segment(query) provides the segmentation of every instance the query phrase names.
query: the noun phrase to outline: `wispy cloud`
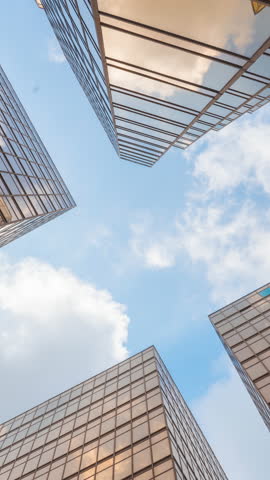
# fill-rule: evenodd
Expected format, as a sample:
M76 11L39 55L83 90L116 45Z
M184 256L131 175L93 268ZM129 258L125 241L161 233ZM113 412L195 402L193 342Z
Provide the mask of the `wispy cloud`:
M234 127L230 127L204 141L202 152L197 145L187 156L193 164L194 188L189 195L184 213L179 214L176 220L172 219L170 227L163 230L155 228L155 221L131 224L130 246L143 267L164 269L175 266L180 258L187 257L192 263L203 265L211 290L214 301L222 303L228 301L269 280L270 262L268 252L270 240L270 209L268 205L270 189L270 165L269 160L270 140L266 133L269 131L269 122L261 114L253 117L254 125L245 119Z
M98 289L93 285L80 279L69 270L55 267L35 259L28 258L18 263L11 263L7 257L1 254L0 271L0 314L1 318L0 335L0 373L2 389L1 416L6 417L15 413L18 407L16 392L20 391L20 410L31 407L30 403L41 401L109 366L125 358L127 354L126 345L129 319L126 313L125 306L114 300L108 291Z
M131 232L130 247L131 251L138 257L145 266L150 268L161 269L171 267L174 265L175 261L174 250L175 252L175 241L174 237L170 238L167 234L162 237L163 238L152 236L151 227L146 219L143 221L134 223L130 225Z
M186 158L194 163L194 175L201 183L206 191L211 194L216 193L231 192L239 187L248 188L258 188L269 194L270 192L270 164L269 160L270 142L269 130L270 124L266 109L255 115L243 117L242 121L231 124L219 132L210 134L209 138L205 137L203 141L197 143L189 150L185 154Z
M56 38L51 38L48 43L48 57L50 62L57 63L62 63L66 62L66 59Z
M112 237L112 232L107 226L103 224L98 224L95 228L91 229L91 231L87 236L86 243L87 241L88 246L92 246L96 248L104 248L109 246L110 241Z

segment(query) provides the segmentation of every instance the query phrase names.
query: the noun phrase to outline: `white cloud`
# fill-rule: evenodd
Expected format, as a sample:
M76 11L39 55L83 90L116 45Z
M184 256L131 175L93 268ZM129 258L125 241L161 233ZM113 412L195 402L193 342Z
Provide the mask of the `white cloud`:
M62 63L66 62L66 59L64 54L56 38L54 37L49 40L48 47L48 57L50 62L57 63Z
M269 196L270 191L269 142L268 138L269 122L260 114L252 117L253 123L246 119L216 134L211 135L187 152L187 157L194 169L194 185L177 220L171 220L169 227L160 229L160 218L152 218L132 226L131 247L145 268L154 268L158 262L159 268L168 268L180 265L183 276L183 259L188 259L191 264L203 267L209 286L210 294L220 307L242 295L269 281L270 261L269 253L270 237L270 219ZM224 468L230 480L267 480L269 476L270 462L268 453L270 445L269 434L257 410L234 368L226 356L223 361L226 369L214 371L219 379L210 386L206 393L194 402L193 411L214 451ZM149 261L149 254L154 244L155 258L160 256L168 261Z
M139 257L146 267L161 269L170 267L174 265L174 253L173 255L174 238L170 239L167 235L162 242L151 237L151 231L149 231L149 226L145 218L142 222L135 223L130 226L132 234L130 242L130 247L135 256Z
M241 185L253 187L259 187L267 193L270 194L270 168L269 155L270 147L269 124L262 111L259 115L248 117L244 117L242 121L228 126L219 132L205 138L205 141L199 143L184 155L190 159L195 157L194 176L205 184L206 189L210 192L219 192L231 190ZM205 148L201 152L202 144Z
M212 297L215 302L222 303L228 302L266 282L269 281L270 259L268 254L270 241L270 209L266 208L260 209L249 201L240 206L236 203L228 203L224 205L216 203L201 206L190 204L184 214L179 217L177 221L172 224L171 231L163 233L142 229L140 225L132 226L132 236L130 243L133 252L146 268L167 268L175 266L180 259L184 256L192 262L204 265L207 278L211 288Z
M95 227L91 229L91 231L87 236L86 241L89 246L92 246L97 248L101 248L108 247L112 236L112 233L110 229L104 225L100 224Z
M241 207L236 204L229 210L228 205L218 206L194 207L184 216L184 220L177 225L178 233L177 239L182 252L188 255L192 262L203 262L211 289L214 300L221 303L228 302L268 281L269 277L270 263L268 252L270 240L270 209L260 209L248 202Z
M270 460L269 456L270 446L269 433L252 401L234 368L230 364L227 358L223 360L225 368L224 375L212 385L204 395L193 402L192 409L196 418L230 480L269 480Z
M4 418L14 415L49 397L74 384L125 358L127 354L126 345L129 319L125 311L125 307L114 300L108 291L98 289L93 285L81 280L68 270L51 266L36 259L29 258L12 265L5 256L1 255L0 274L0 367L1 389L1 413ZM18 405L18 395L21 399Z
M176 220L171 220L171 226L161 229L158 217L159 229L155 228L154 218L147 224L137 222L135 230L133 224L130 243L133 252L146 268L169 268L175 266L180 258L186 257L194 264L199 264L204 267L214 301L221 305L269 281L270 261L268 253L270 241L270 209L268 205L270 189L270 165L269 158L270 142L268 133L269 129L269 121L266 111L253 116L252 121L244 119L235 126L229 126L217 134L213 134L186 153L187 159L193 167L194 185L189 194L181 213Z

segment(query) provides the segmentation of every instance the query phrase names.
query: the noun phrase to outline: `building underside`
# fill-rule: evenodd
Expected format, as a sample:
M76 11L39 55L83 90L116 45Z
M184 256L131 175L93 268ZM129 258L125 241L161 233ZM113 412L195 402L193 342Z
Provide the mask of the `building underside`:
M264 8L269 2L252 2L253 9L248 1L240 0L232 7L231 2L217 2L196 0L193 9L185 0L148 0L144 2L117 0L113 2L106 0L55 1L51 0L42 0L43 7L59 41L64 53L117 152L123 159L151 167L166 153L171 146L184 150L211 130L218 131L246 113L252 113L270 101L270 42L269 33L270 9Z

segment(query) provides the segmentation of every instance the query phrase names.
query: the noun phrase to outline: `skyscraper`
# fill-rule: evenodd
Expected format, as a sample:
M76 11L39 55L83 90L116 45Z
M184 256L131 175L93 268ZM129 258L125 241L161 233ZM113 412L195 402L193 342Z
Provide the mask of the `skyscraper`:
M0 247L6 244L67 211L75 206L75 203L24 109L0 65Z
M60 480L64 479L91 480L223 480L227 478L154 347L150 347L142 352L101 373L3 424L0 429L0 463L1 467L0 480L15 480L19 478L25 480Z
M227 306L210 315L209 317L224 346L239 374L264 421L270 431L270 283L235 301Z
M261 8L268 4L268 0L258 2L247 0L228 0L221 2L214 0L194 0L190 2L183 0L38 0L39 7L43 7L65 55L112 143L121 158L150 167L172 146L183 150L211 130L218 131L247 112L252 113L270 100L270 40L269 36L270 8ZM257 11L261 10L259 15L253 15Z

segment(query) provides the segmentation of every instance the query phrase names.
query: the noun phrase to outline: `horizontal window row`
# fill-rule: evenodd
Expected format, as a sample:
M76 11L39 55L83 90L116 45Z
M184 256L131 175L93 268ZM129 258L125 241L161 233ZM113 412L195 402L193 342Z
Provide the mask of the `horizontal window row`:
M17 141L8 138L1 135L1 148L5 154L15 154L19 158L25 159L31 161L35 164L44 164L50 166L52 166L47 156L33 148L27 145L21 144Z
M240 350L245 344L249 345L253 344L262 339L264 340L264 343L267 343L267 338L269 342L270 328L270 318L259 321L260 325L250 325L246 328L241 331L235 332L228 337L223 338L227 345L235 351ZM260 346L257 350L263 349Z
M22 130L22 125L18 122L5 111L0 109L0 115L1 125L0 132L3 139L3 143L2 148L6 151L12 153L11 147L18 154L22 155L22 153L27 155L31 154L40 164L46 157L46 153L44 148L40 141L39 141L34 138L24 134ZM20 128L20 133L17 132Z
M260 311L257 311L257 314L253 318L248 320L242 315L236 315L238 316L234 320L230 322L228 321L224 321L224 322L220 327L216 328L218 332L222 335L228 334L233 331L238 331L245 328L249 325L254 325L262 319L265 318L269 317L270 304L268 300L260 306Z
M60 412L44 421L40 421L16 432L10 434L5 437L1 444L1 449L5 448L15 442L19 441L28 436L42 429L47 429L43 433L49 432L49 425L58 424L55 426L60 426L65 423L69 423L74 420L77 427L78 426L90 420L103 415L107 415L107 412L114 409L115 407L120 408L120 406L141 395L148 391L157 388L159 383L156 375L151 374L145 381L137 382L132 386L119 391L117 395L117 401L113 398L107 399L107 402L102 399L97 402L92 406L88 405L75 413L70 412L69 416L63 420L65 411Z
M37 195L48 194L48 195L55 194L61 194L65 193L63 189L59 189L58 185L51 179L37 178L37 177L18 174L12 174L4 172L0 172L1 180L1 188L5 194L17 195L16 194L23 195L27 194L28 195L39 194ZM0 162L1 164L1 157Z
M252 320L244 321L237 327L231 328L230 324L227 332L222 332L218 330L219 334L222 334L223 338L227 340L233 335L239 333L243 338L247 338L252 335L256 333L264 330L270 326L270 311L266 311L264 314L260 314Z
M32 125L28 123L26 117L19 116L17 111L6 105L0 98L0 113L1 127L5 129L11 134L11 138L15 138L17 141L17 137L23 140L28 145L32 148L39 149L41 153L44 153L44 148ZM14 130L16 130L15 137L14 134Z
M48 213L44 215L36 217L33 217L29 219L23 219L23 220L8 224L2 227L1 230L0 245L1 247L5 245L10 241L20 237L22 235L53 219L62 214L65 210L61 210L57 212ZM3 425L0 429L4 431L5 427Z
M44 156L44 150L42 149L41 142L37 140L37 139L32 133L30 127L26 127L20 123L16 124L13 117L12 125L10 124L8 112L0 109L1 114L0 115L0 131L1 137L13 140L21 145L28 146L36 151L38 151L39 155Z
M57 185L58 189L62 192L64 188L58 173L56 169L51 166L47 163L44 163L43 159L38 163L32 158L25 158L21 155L17 155L17 156L13 153L7 153L1 152L0 157L1 161L0 166L0 170L23 175L27 175L29 177L42 178L52 182Z
M236 345L235 347L232 347L232 351L236 356L239 361L242 362L249 359L254 356L270 348L270 333L264 337L260 335L256 335L256 336L241 343Z
M66 448L64 452L61 446L62 454L96 438L106 436L106 432L115 429L119 429L123 425L132 421L134 425L143 422L147 412L151 410L151 418L157 417L153 424L153 428L163 422L161 412L157 409L161 403L161 397L159 392L153 391L134 400L130 403L123 406L103 417L94 418L88 418L84 415L79 418L79 423L74 419L58 427L57 426L48 432L43 431L35 437L29 438L5 450L0 457L0 466L13 461L29 454L36 456L41 454L43 450L43 445L45 450L52 449L55 445L65 444ZM158 429L164 427L163 423ZM139 417L139 420L134 420Z
M104 396L104 392L102 389L110 382L121 382L124 378L128 378L128 385L130 382L130 376L132 372L142 364L147 369L148 364L152 364L152 360L154 357L154 349L149 349L138 355L120 363L116 366L109 369L102 373L97 375L65 392L18 416L3 424L6 433L11 429L17 428L22 424L27 423L33 419L59 407L63 406L74 399L74 402L70 406L76 410L78 407L77 401L85 399L87 393L92 391L93 401L91 397L91 402L99 399L95 397L98 392L101 391L100 398ZM145 375L148 371L144 371Z
M253 308L256 304L262 300L259 294L255 292L251 294L246 297L240 299L232 304L225 307L221 309L217 312L210 315L211 321L216 325L221 325L224 321L233 319L233 318L241 315L241 310L244 311L248 308Z
M18 195L14 196L2 196L1 199L0 209L2 217L4 217L4 223L8 223L27 218L34 217L38 215L44 215L50 212L59 211L67 209L71 207L73 203L66 204L62 196L60 195L49 195L23 196Z
M11 91L11 90L6 83L4 77L3 77L0 72L0 95L4 101L12 106L16 111L19 110L23 110L21 105L14 91Z
M12 469L7 472L5 468L0 471L4 472L0 476L0 480L8 479L14 480L29 473L41 470L44 464L50 463L52 469L56 466L63 465L63 479L73 474L90 467L94 472L104 470L107 466L120 461L133 455L132 460L136 459L137 453L150 446L155 444L162 439L166 439L167 441L160 444L163 451L159 453L159 459L157 453L154 454L154 462L170 455L169 443L167 437L166 430L149 436L149 428L148 423L137 425L142 429L138 438L136 425L130 433L139 439L132 444L127 444L127 438L130 432L125 432L105 443L95 444L94 442L67 455L54 462L49 450L45 453L45 457L42 461L42 456L36 456L31 458L25 463L18 464L15 462ZM148 461L144 466L153 463ZM145 439L140 442L140 438ZM121 448L122 444L126 446Z

